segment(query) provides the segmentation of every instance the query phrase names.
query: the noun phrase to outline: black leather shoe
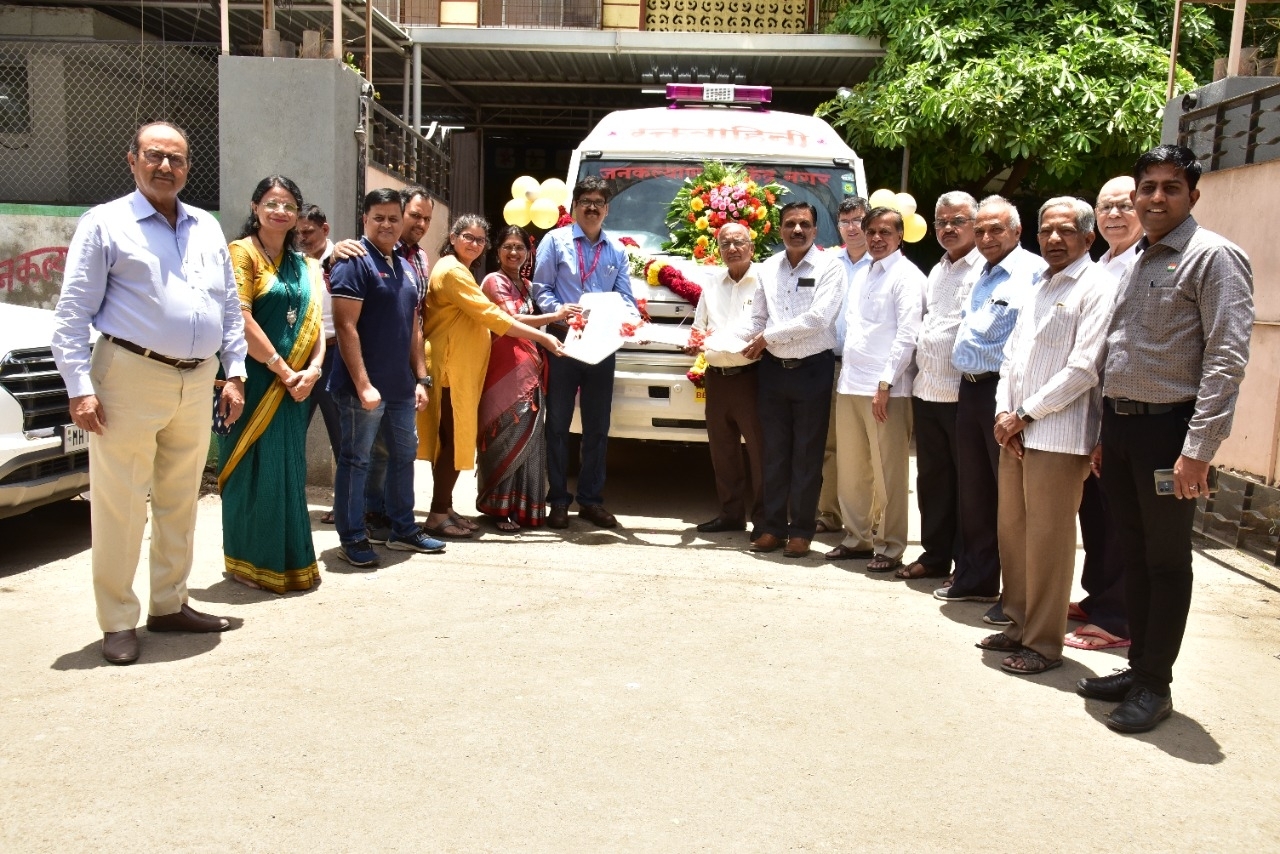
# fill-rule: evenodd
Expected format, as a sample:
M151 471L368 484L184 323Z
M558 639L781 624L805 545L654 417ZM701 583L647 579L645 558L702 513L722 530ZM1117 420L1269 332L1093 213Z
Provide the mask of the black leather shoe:
M580 505L579 512L579 517L601 528L614 528L617 524L616 518L601 505Z
M568 507L565 505L552 505L548 514L546 522L548 527L558 529L564 529L569 526Z
M1133 685L1133 674L1131 669L1123 669L1106 676L1085 678L1078 681L1076 688L1079 695L1089 698L1112 702L1119 702L1124 700L1132 689Z
M135 628L121 631L104 633L102 644L102 653L105 660L113 665L124 665L132 663L139 657L139 644Z
M1144 687L1138 687L1121 703L1111 713L1106 720L1107 726L1113 730L1124 733L1140 733L1152 730L1162 721L1170 716L1172 709L1171 696L1160 696Z
M743 531L746 527L745 522L728 520L721 517L717 517L709 521L697 525L695 530L705 533L709 533L731 531Z
M147 629L152 632L177 632L200 633L221 632L230 628L230 621L224 618L199 612L184 603L178 613L159 616L147 616Z

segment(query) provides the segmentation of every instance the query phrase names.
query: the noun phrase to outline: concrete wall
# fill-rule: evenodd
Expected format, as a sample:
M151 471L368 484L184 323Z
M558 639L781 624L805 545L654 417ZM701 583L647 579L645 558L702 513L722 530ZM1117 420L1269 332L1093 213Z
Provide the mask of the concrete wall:
M252 189L263 177L283 173L298 183L306 202L318 204L329 218L332 233L338 238L358 233L357 210L358 149L355 134L358 125L361 78L337 60L222 56L219 61L220 105L221 206L224 231L230 239L237 235L248 212Z
M84 207L72 207L0 204L0 302L50 309L55 306L61 289L66 250Z
M1275 484L1280 476L1277 454L1280 449L1280 242L1276 238L1274 224L1264 212L1271 210L1280 187L1280 160L1262 164L1208 173L1199 180L1200 199L1192 213L1200 224L1222 234L1243 248L1252 260L1256 317L1251 343L1250 358L1237 407L1232 433L1214 461L1217 465L1247 473Z

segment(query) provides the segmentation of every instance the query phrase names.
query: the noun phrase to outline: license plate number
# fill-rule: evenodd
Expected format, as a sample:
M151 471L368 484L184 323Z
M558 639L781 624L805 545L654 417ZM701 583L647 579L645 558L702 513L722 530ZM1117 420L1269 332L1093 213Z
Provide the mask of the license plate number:
M88 449L88 433L84 430L74 425L67 425L62 427L63 453L71 453L77 451Z
M705 404L706 400L706 392L705 388L697 388L695 394L695 400L696 402Z

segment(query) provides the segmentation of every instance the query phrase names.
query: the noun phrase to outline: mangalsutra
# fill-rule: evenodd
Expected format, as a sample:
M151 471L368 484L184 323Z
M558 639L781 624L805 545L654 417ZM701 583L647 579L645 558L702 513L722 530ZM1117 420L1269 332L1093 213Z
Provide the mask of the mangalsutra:
M265 248L259 237L255 233L253 237L261 251L262 256L269 266L271 272L284 286L286 294L286 303L288 307L286 313L286 320L291 328L297 323L301 298L301 286L296 296L288 282L279 277L279 265L270 259ZM283 260L286 249L282 251L281 260Z

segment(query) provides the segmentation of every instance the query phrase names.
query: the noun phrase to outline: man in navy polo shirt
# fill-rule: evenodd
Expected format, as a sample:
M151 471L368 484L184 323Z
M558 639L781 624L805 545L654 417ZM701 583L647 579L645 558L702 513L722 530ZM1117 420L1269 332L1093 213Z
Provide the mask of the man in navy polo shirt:
M419 290L414 271L394 251L401 232L403 204L397 191L379 188L364 196L362 241L368 254L337 261L330 276L334 318L341 356L328 385L340 414L341 440L335 482L334 511L344 559L356 566L372 566L379 561L366 536L364 497L373 443L385 415L388 451L386 512L392 522L392 534L386 545L391 549L431 553L443 551L444 543L426 536L414 520L413 463L417 448L415 413L427 405L428 374L426 369L421 325L418 321Z

